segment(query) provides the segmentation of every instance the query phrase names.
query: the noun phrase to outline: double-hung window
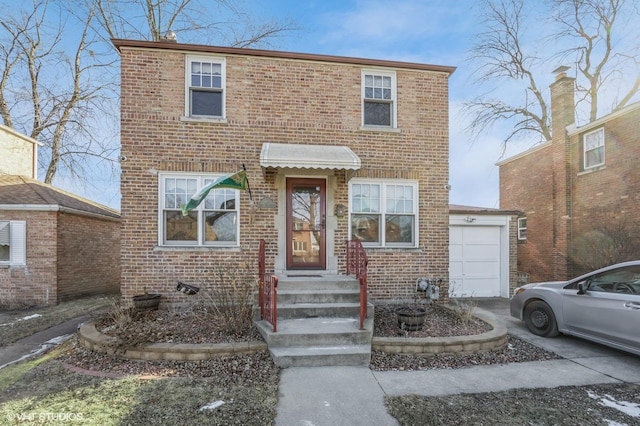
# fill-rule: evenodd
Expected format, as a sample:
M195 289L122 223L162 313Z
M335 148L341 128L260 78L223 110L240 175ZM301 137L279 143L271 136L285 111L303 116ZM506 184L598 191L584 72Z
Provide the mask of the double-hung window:
M225 118L225 58L203 57L197 57L187 56L186 73L187 94L186 105L186 114L189 117L200 118L214 118L221 119Z
M211 190L198 207L188 212L187 216L182 215L181 208L198 190L214 181L219 176L211 175L204 176L194 175L163 174L160 179L160 193L159 244L166 246L237 246L239 242L239 190L224 188Z
M605 161L605 142L604 127L599 129L585 134L583 139L584 155L584 169L587 169L599 166L604 165Z
M517 219L517 234L518 240L522 241L526 241L527 239L527 219L526 217L522 217Z
M386 181L375 181L356 179L351 179L349 187L350 211L350 232L351 238L361 240L365 246L394 247L415 247L417 239L417 182L392 180Z
M396 78L395 73L376 71L369 71L363 70L362 75L362 118L363 126L376 126L392 128L396 128Z
M17 266L26 264L26 221L0 221L0 266Z

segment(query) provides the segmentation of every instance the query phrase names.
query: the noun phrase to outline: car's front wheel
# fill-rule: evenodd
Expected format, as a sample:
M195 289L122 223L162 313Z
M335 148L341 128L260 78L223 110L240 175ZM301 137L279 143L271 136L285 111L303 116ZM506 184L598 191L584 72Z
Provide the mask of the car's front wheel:
M534 301L527 305L524 312L524 318L527 328L534 334L545 337L553 337L558 335L557 323L553 312L549 305L541 301Z

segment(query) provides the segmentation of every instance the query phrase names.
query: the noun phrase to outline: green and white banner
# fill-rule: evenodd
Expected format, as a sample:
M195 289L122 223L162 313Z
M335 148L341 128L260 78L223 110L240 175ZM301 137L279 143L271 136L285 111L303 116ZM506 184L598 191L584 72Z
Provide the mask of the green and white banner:
M182 215L187 216L189 211L195 209L207 196L212 189L219 188L226 188L240 190L248 190L249 185L245 170L241 170L234 174L223 176L215 180L202 188L190 198L186 205L181 206Z

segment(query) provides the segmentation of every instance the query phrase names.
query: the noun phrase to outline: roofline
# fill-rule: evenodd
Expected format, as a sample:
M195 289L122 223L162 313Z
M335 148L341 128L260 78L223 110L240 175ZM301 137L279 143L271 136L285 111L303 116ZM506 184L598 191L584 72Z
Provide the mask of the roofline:
M17 211L45 211L67 213L82 216L104 219L116 222L120 222L122 218L102 214L93 212L89 212L81 210L65 207L58 204L0 204L0 210Z
M575 124L569 125L566 129L569 136L574 136L577 134L585 132L598 127L610 120L612 120L640 108L640 102L637 102L622 108L614 111L594 121L579 127L575 126Z
M38 146L42 146L43 144L36 140L16 130L5 125L0 124L0 129L17 137Z
M519 159L539 150L541 150L551 145L553 141L548 141L541 143L539 143L528 149L518 154L513 155L513 156L503 160L494 164L497 166L501 166L512 161Z
M505 210L471 206L449 205L449 214L463 214L486 215L500 215L504 216L509 215L513 215L518 216L524 213L518 210Z
M189 44L178 43L171 41L150 41L119 39L111 39L112 42L119 52L124 47L198 52L233 55L280 58L285 59L340 63L395 68L399 68L446 73L451 76L457 67L408 62L372 59L339 56L315 54L256 49Z

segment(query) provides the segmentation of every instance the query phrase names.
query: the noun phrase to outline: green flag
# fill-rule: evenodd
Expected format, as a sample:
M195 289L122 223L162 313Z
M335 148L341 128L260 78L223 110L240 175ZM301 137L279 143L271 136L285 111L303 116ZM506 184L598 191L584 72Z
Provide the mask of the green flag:
M181 206L182 215L187 216L189 211L195 209L206 197L211 190L215 188L227 188L239 190L246 190L248 187L248 181L245 170L242 170L237 173L220 177L202 188L189 199L186 205Z

